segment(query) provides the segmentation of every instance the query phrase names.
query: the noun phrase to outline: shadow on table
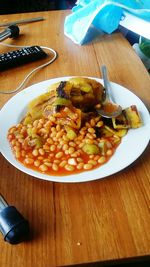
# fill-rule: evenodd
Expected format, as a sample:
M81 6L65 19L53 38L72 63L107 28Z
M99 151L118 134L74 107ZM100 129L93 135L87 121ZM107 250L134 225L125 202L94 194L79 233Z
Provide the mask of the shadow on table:
M148 257L141 257L136 259L132 259L129 261L123 261L125 260L117 261L110 261L98 263L98 262L86 264L83 264L71 265L72 266L68 265L63 267L116 267L114 266L119 267L150 267L150 256L146 256Z

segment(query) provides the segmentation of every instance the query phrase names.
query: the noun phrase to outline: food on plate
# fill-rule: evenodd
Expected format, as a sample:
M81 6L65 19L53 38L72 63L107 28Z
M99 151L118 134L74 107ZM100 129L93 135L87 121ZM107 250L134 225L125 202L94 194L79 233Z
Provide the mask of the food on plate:
M131 105L131 106L123 110L121 114L116 118L112 118L113 126L115 129L132 128L137 128L142 126L142 121L139 113L136 106L135 105Z
M135 104L123 110L121 115L112 119L107 119L102 117L98 114L97 110L102 104L105 97L105 91L102 85L92 78L75 77L67 81L62 81L56 84L51 85L46 93L39 96L31 101L28 105L26 114L22 121L8 130L8 138L14 154L17 160L27 167L37 171L51 175L56 175L60 176L78 173L96 168L107 162L114 154L122 139L127 133L130 128L137 128L142 126L142 120Z

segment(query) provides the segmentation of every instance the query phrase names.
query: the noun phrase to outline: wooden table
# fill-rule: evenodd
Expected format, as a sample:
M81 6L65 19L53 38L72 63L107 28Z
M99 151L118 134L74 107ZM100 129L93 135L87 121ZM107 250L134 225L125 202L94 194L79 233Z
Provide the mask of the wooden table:
M9 203L14 206L29 220L32 233L31 240L17 245L11 245L4 241L0 235L0 267L6 267L41 267L60 266L89 263L94 267L94 262L104 263L127 261L141 257L148 257L150 253L150 215L149 211L150 203L150 167L149 146L139 159L126 169L109 177L91 182L79 183L55 183L34 178L18 170L9 164L1 154L0 159L1 172L0 183L0 191ZM140 97L147 107L150 108L150 78L144 66L122 34L117 32L110 35L100 36L91 43L83 46L78 46L65 36L63 32L64 20L69 11L48 11L50 12L10 15L0 16L1 22L34 17L44 16L45 20L20 26L20 36L17 40L8 39L4 42L15 45L41 45L54 48L58 53L58 58L53 64L39 71L31 77L26 86L48 79L62 76L83 75L97 77L101 77L99 66L105 63L108 68L110 80L127 87ZM29 71L40 63L36 62L23 67L1 73L0 84L1 89L15 89ZM12 96L0 94L0 106L2 107ZM0 52L6 52L12 48L0 47Z

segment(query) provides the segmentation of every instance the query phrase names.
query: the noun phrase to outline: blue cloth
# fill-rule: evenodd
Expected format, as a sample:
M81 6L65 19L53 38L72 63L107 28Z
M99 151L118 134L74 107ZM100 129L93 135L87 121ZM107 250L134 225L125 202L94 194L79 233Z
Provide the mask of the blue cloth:
M91 29L91 25L94 32L94 28L95 29L101 32L105 32L109 34L116 30L118 27L124 11L126 11L132 14L145 20L150 21L150 0L93 0L78 0L72 10L72 14L68 15L65 20L64 29L64 34L70 38L74 42L78 44L83 44L87 39L88 41L87 35L92 32Z

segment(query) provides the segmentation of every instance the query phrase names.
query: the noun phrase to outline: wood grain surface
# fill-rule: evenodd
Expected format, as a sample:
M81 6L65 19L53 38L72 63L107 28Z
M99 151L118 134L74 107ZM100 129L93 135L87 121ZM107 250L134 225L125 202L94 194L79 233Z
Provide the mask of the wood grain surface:
M61 266L97 262L102 263L111 261L118 262L122 260L126 261L132 258L146 257L150 255L150 149L149 145L140 158L127 168L109 177L91 182L79 183L55 183L34 178L16 169L0 154L0 162L1 171L0 180L0 192L5 197L9 204L14 205L29 221L31 229L31 237L29 241L15 245L11 245L4 241L1 234L0 239L0 267L40 267ZM108 35L99 36L90 43L80 46L75 44L64 35L64 20L69 11L50 11L44 12L9 15L0 15L0 23L22 19L43 16L46 20L20 26L20 36L16 39L7 39L5 43L16 45L39 45L51 47L58 52L58 58L54 63L32 75L25 87L52 78L65 76L82 75L102 78L99 66L106 63L110 80L128 88L134 93L150 108L150 77L144 66L126 39L118 32ZM0 89L7 90L15 89L27 74L35 67L41 64L41 62L36 62L3 72L0 76ZM0 94L0 108L14 95L6 95ZM0 46L0 53L16 49L8 47Z

